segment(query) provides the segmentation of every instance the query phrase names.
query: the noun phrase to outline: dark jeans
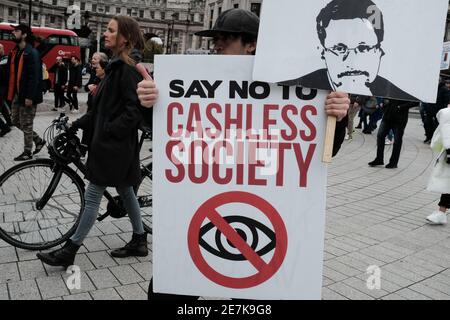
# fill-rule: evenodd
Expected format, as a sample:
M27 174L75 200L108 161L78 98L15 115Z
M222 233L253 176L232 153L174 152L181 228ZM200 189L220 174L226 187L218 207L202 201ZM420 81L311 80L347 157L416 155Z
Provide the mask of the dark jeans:
M69 87L67 93L67 97L71 105L71 111L73 107L73 109L78 110L78 100L77 96L78 92L72 88Z
M438 122L436 116L437 112L437 108L435 104L423 104L424 122L424 126L426 138L426 140L430 140L432 137L438 125Z
M407 123L398 123L387 121L383 119L380 125L377 137L377 160L384 162L384 156L385 140L391 128L394 134L394 141L393 148L391 156L389 163L397 166L399 160L402 144L402 140Z
M450 208L450 194L442 194L440 200L439 204L437 204L441 207Z
M64 89L59 85L55 84L54 89L54 94L55 98L54 103L56 109L59 108L63 108L65 105L64 93Z

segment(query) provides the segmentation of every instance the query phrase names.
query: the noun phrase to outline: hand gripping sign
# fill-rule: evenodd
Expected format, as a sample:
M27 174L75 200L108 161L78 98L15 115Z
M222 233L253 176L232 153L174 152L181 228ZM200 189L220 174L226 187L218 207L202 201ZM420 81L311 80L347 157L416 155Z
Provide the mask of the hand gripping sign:
M153 283L155 292L200 296L257 299L319 299L321 294L325 214L326 165L322 161L326 128L325 92L298 87L285 87L252 80L253 57L228 56L156 56L154 76L160 95L153 109L153 228Z

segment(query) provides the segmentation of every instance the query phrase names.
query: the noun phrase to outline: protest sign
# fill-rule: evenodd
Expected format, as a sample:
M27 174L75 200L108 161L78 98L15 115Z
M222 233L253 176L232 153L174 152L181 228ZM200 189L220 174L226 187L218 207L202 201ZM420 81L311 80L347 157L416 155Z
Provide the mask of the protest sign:
M253 56L157 56L155 62L155 81L158 85L160 95L154 110L153 157L154 161L153 220L153 271L155 292L190 295L255 299L321 299L327 167L321 160L326 119L324 107L327 92L252 81Z
M420 0L323 0L316 1L301 0L264 0L262 10L254 73L255 80L293 85L365 95L434 103L436 99L443 39L448 6L448 0L436 0L431 3Z

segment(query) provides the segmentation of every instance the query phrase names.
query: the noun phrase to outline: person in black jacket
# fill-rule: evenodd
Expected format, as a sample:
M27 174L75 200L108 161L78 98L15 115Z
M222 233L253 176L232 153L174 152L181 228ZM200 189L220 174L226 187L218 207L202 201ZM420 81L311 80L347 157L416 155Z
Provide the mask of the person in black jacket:
M386 166L386 168L391 169L397 168L402 145L402 140L406 126L408 121L409 109L418 105L418 103L414 102L390 99L384 99L383 108L384 113L377 136L377 157L368 165L372 167L380 165L384 165L384 155L385 139L391 129L394 131L394 142L391 157L389 162Z
M33 124L38 104L43 102L42 79L42 67L40 57L38 51L33 48L34 39L31 28L23 24L13 26L13 35L17 45L10 53L8 59L8 69L9 75L7 100L12 102L12 123L24 133L24 152L13 160L17 161L23 161L33 159L32 151L33 141L35 145L35 150L33 154L37 154L45 146L45 142L37 133L33 131Z
M64 93L66 86L68 78L68 72L67 68L64 63L62 57L57 56L56 63L54 70L55 75L54 88L54 94L55 98L53 111L58 111L58 108L64 108L65 104Z
M142 119L139 103L136 91L138 83L143 79L135 67L135 61L129 56L134 48L142 50L144 42L138 23L132 18L125 16L117 16L112 18L105 33L105 46L114 52L114 56L106 69L106 76L101 82L94 97L92 110L72 124L70 131L75 132L79 128L87 128L91 131L88 153L86 177L90 182L86 190L85 207L75 234L67 241L63 248L47 253L37 253L38 258L48 265L66 267L73 265L76 253L96 220L101 200L106 187L115 187L122 199L125 208L130 218L133 229L132 240L124 247L111 252L112 257L143 256L148 256L147 241L141 218L139 205L133 189L140 181L139 147L138 142L138 129Z
M71 65L69 68L69 78L67 92L67 96L70 107L71 112L77 113L79 108L78 103L78 92L82 87L82 69L80 61L77 57L71 57Z

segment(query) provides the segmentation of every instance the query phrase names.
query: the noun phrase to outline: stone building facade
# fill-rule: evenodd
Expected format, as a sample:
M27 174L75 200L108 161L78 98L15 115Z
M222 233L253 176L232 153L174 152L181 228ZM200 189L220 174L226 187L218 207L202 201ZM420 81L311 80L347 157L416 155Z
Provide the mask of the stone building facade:
M152 34L158 36L162 41L165 52L181 54L193 49L199 49L201 45L201 39L193 34L204 27L204 10L205 0L38 0L32 0L31 21L33 26L59 28L68 28L67 22L69 17L75 12L71 6L78 6L81 17L80 21L82 26L88 26L91 31L90 35L85 39L81 38L80 43L86 52L83 56L89 57L89 51L96 51L102 49L102 35L111 17L118 14L133 16L140 24L143 32L148 35ZM29 18L29 0L0 0L0 22L18 23L23 22L28 24Z

